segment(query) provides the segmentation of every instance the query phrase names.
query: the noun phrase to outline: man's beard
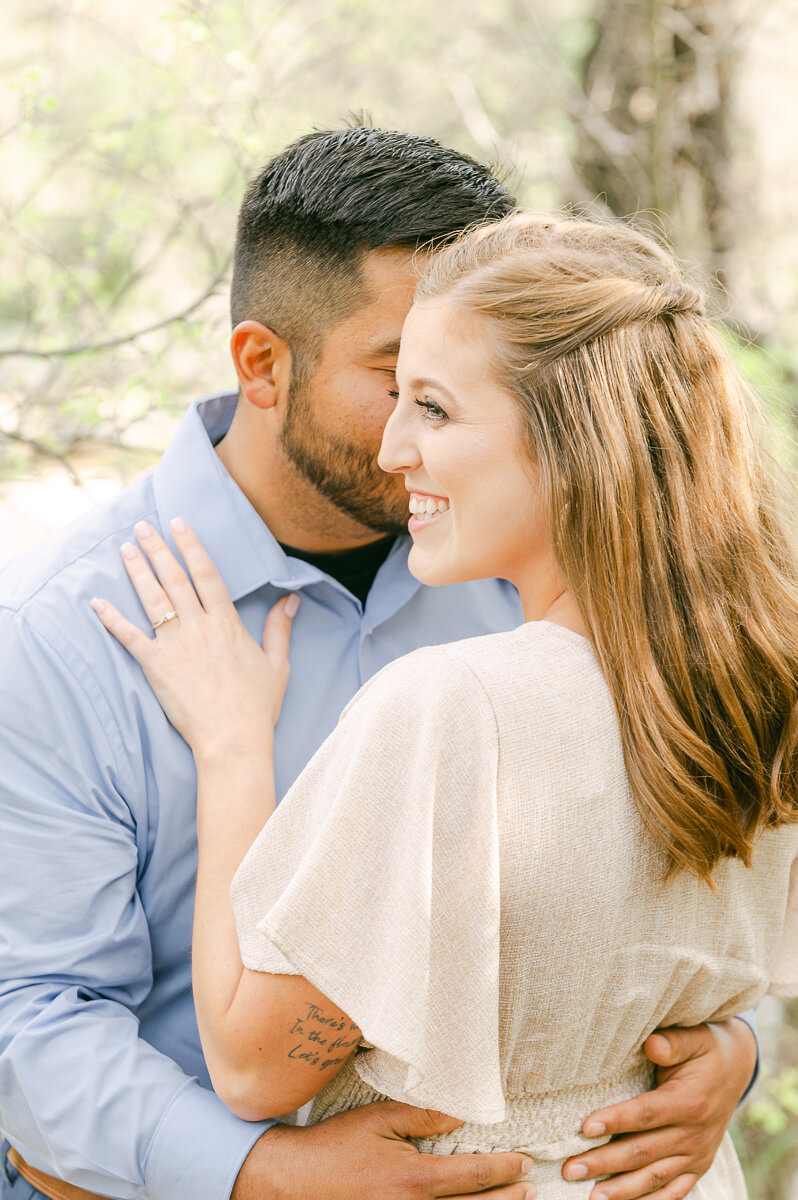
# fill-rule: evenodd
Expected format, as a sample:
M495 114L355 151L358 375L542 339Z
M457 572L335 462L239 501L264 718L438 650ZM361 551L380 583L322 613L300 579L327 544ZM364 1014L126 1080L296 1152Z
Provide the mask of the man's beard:
M407 532L408 510L408 496L397 493L396 478L381 471L377 464L375 452L336 436L324 429L316 422L308 389L302 374L291 379L286 419L281 432L281 445L287 457L304 478L322 495L342 511L365 527L384 534L397 534Z

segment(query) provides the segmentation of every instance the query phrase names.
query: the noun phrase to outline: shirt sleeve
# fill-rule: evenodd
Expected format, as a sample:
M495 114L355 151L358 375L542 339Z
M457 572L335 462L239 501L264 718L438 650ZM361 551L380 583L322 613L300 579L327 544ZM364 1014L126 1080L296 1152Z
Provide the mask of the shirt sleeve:
M746 1023L750 1028L756 1044L757 1056L753 1072L750 1080L738 1103L738 1108L747 1100L757 1083L761 1072L761 1047L759 1035L756 1009L751 1009L737 1014L738 1018Z
M136 889L139 858L135 827L112 739L112 721L98 690L88 693L55 650L15 612L0 611L0 1116L2 1132L32 1166L93 1192L126 1200L226 1200L245 1157L268 1123L253 1125L238 1121L214 1095L185 1074L176 1063L139 1038L135 1012L153 985L149 927Z
M777 996L786 997L798 997L798 857L792 864L785 917L782 933L771 978L769 992Z
M234 879L232 893L243 960L250 969L303 975L356 1023L374 1048L359 1052L355 1065L362 1078L383 1094L471 1121L496 1122L505 1116L499 1053L499 862L497 808L498 737L492 706L481 684L466 665L439 647L418 651L384 669L362 689L263 830Z

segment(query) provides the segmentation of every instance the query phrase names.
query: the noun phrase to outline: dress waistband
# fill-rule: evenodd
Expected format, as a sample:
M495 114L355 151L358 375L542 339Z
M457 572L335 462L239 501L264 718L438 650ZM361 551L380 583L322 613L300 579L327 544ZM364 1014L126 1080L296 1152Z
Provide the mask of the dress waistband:
M654 1083L654 1067L646 1061L614 1077L581 1085L538 1093L507 1094L505 1120L492 1124L466 1123L451 1132L424 1139L412 1139L422 1152L444 1154L495 1151L522 1151L539 1162L555 1162L606 1142L608 1138L587 1139L580 1131L584 1120L593 1111L632 1097L651 1088ZM317 1099L310 1118L314 1123L333 1112L360 1106L386 1097L380 1095L359 1077L351 1060Z

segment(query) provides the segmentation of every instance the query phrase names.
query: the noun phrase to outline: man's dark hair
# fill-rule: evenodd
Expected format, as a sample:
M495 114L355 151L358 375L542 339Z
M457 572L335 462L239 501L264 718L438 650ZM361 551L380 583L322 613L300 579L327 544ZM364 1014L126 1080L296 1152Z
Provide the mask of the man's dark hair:
M367 301L360 266L366 252L383 247L417 247L431 241L445 242L475 222L503 217L515 207L514 198L489 168L431 138L361 126L313 133L298 139L270 161L248 187L239 215L231 300L233 325L249 319L266 324L290 344L296 366L306 366L317 356L327 328L344 320Z

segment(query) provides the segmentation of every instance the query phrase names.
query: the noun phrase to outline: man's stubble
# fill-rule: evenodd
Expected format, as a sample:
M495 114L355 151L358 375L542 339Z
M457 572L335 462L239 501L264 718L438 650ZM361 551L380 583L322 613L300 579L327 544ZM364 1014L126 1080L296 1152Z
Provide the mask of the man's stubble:
M348 516L367 528L379 533L396 535L407 532L408 504L406 493L398 491L396 477L382 472L377 463L378 448L369 448L344 439L320 425L315 416L307 379L299 372L291 380L286 417L280 436L282 449L297 471L323 496Z

